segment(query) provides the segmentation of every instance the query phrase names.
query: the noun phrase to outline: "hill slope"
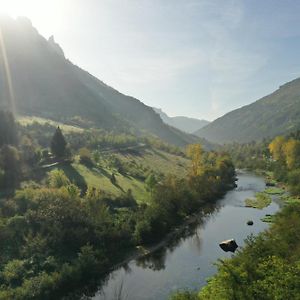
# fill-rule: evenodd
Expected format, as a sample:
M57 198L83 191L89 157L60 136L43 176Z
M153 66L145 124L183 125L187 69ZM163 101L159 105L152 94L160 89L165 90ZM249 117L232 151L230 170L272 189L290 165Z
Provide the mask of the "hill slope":
M183 116L170 117L164 112L160 109L156 108L153 108L155 112L157 112L165 123L178 129L185 132L192 134L203 127L209 124L211 122L204 120L197 119L195 118L191 118Z
M73 120L75 115L87 121L94 126L110 130L125 131L133 131L138 134L146 131L159 137L165 141L179 146L183 146L196 140L196 138L164 124L160 117L152 109L133 97L126 96L113 89L85 71L76 66L64 57L63 51L52 36L48 41L42 37L26 18L13 19L1 16L0 21L0 27L4 42L0 44L0 108L13 109L19 114L35 116L67 122Z
M267 137L271 137L289 132L300 128L300 78L285 84L271 94L251 104L228 113L196 132L197 135L215 143L238 142L248 142L254 140L259 140Z

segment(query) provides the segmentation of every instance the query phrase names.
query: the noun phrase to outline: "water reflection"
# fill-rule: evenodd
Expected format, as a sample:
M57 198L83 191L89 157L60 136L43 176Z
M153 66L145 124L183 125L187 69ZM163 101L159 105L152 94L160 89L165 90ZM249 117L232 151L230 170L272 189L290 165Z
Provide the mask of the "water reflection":
M257 233L267 228L267 224L261 222L261 218L267 213L273 213L278 209L278 205L274 202L267 208L263 210L257 210L243 207L245 199L264 189L265 185L263 179L257 176L246 174L241 174L236 189L227 193L225 197L214 204L207 205L198 215L187 221L186 225L177 229L171 239L161 248L150 255L132 261L113 272L101 282L99 289L93 300L116 299L116 295L120 295L125 299L136 300L151 299L155 300L164 299L174 290L185 288L197 289L206 282L206 278L212 275L217 270L213 264L218 258L231 257L230 253L225 253L217 246L221 240L229 238L236 238L238 244L243 246L243 241L248 235ZM251 218L254 222L254 226L247 226L246 221Z

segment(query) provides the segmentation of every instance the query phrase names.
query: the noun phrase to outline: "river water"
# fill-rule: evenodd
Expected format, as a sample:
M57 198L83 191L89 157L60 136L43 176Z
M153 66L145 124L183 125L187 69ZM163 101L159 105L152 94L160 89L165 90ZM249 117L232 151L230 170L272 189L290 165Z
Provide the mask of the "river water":
M273 214L279 209L279 205L274 201L266 208L262 210L244 207L244 200L265 188L264 178L248 173L239 173L238 177L237 188L229 192L217 202L214 208L199 218L195 224L189 226L183 236L174 240L167 246L146 258L132 261L111 273L106 281L92 300L100 300L120 299L135 300L154 300L167 299L170 294L179 289L199 290L206 283L206 279L217 271L214 262L220 258L230 257L235 254L223 252L218 245L220 241L227 239L234 238L239 246L239 250L244 244L244 239L251 234L255 235L266 229L269 225L259 220L267 214ZM250 219L254 221L254 226L247 226L246 222Z

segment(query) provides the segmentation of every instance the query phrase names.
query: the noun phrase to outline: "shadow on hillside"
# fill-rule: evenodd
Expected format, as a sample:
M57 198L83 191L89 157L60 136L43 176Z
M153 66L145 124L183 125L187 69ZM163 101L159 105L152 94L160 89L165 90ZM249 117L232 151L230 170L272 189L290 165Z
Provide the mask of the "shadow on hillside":
M163 154L155 149L152 149L153 153L154 153L158 156L166 160L169 160L168 157Z
M111 175L108 171L103 168L99 166L89 165L85 164L85 168L86 166L91 172L96 173L100 175L104 176L109 179L110 179Z
M112 183L113 185L124 193L125 193L124 189L117 183Z
M83 176L70 164L63 164L57 167L62 170L63 170L70 181L75 184L81 189L81 193L82 195L86 193L87 189L87 184Z

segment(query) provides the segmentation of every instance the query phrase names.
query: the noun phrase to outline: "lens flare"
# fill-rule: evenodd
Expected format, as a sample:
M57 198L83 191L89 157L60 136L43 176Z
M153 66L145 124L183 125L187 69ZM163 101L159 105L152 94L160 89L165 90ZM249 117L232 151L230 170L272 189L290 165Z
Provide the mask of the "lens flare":
M11 111L12 111L14 115L16 111L15 106L15 98L14 94L13 85L9 64L9 62L6 50L4 37L3 37L1 25L0 26L0 59L2 60L4 68L5 79L6 79L8 90L9 96L8 94L9 100L9 104Z

